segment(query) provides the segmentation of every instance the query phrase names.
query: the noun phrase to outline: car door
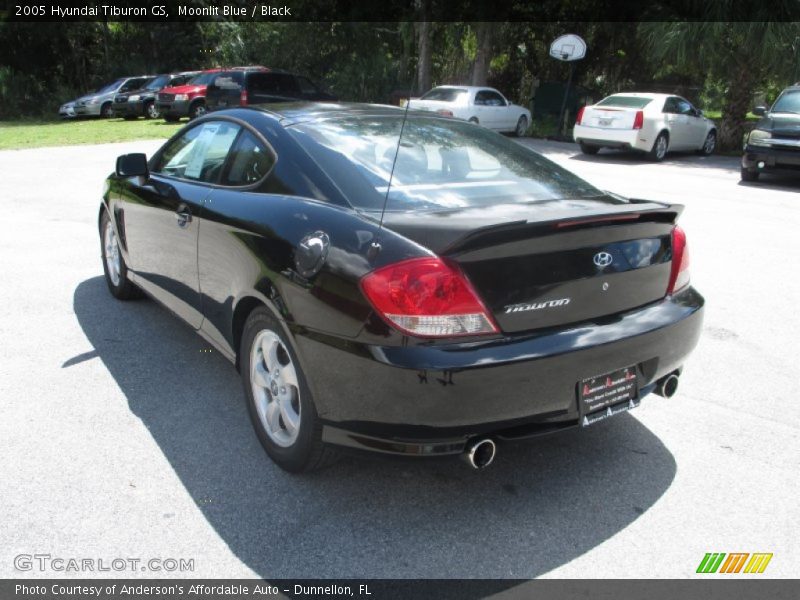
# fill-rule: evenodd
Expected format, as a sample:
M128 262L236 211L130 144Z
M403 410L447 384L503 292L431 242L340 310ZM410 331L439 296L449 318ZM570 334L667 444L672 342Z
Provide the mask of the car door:
M474 102L474 112L482 126L489 128L494 128L495 113L490 102L491 95L489 90L479 90L475 93Z
M166 145L151 161L151 172L149 178L130 182L121 202L125 240L131 267L136 274L138 284L195 328L200 328L202 317L197 260L197 245L202 205L221 173L223 163L240 127L228 121L207 121L192 127Z
M665 116L665 120L668 126L670 135L669 146L670 150L685 150L691 145L691 134L686 111L690 106L684 99L677 97L669 97L665 102L663 111Z
M687 142L690 149L699 149L704 143L707 133L707 125L706 121L701 115L699 110L686 100L681 98L682 102L686 105L679 104L685 112L687 119L687 130L688 138Z
M269 176L276 159L273 149L257 134L248 128L243 128L232 149L218 185L206 200L203 211L203 223L198 242L198 267L204 317L202 332L221 348L234 352L231 326L234 303L242 290L253 289L257 281L274 266L264 262L258 247L279 248L280 244L272 232L263 232L263 236L252 234L244 224L260 220L265 215L269 215L270 195L256 192L261 183ZM277 251L277 255L283 255L284 251Z

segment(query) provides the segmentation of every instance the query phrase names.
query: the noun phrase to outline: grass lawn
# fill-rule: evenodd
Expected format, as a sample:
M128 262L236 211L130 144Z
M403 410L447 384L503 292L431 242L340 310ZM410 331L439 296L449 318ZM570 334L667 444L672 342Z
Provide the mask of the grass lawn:
M24 120L20 121L0 121L0 150L17 149L50 146L62 146L80 144L95 144L147 139L162 139L171 136L183 123L167 123L161 119L128 121L121 119L73 119L71 120L47 121Z

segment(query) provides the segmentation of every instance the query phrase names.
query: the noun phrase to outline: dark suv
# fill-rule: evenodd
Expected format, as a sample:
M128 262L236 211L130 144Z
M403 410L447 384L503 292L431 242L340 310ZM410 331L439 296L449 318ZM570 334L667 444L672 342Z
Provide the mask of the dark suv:
M141 88L116 95L114 99L113 107L114 115L128 119L135 119L140 116L150 119L159 118L160 112L156 104L156 97L159 91L167 87L183 85L198 73L196 72L184 72L182 73L158 75L148 80Z
M745 139L745 146L741 166L741 180L746 181L756 181L762 172L774 170L800 170L800 83L787 88L782 92L769 110L764 106L756 107L753 112L762 117Z
M261 67L249 69L233 69L221 71L208 86L206 93L206 105L208 110L222 109L228 107L299 100L320 101L337 101L336 97L321 89L308 78L283 71Z

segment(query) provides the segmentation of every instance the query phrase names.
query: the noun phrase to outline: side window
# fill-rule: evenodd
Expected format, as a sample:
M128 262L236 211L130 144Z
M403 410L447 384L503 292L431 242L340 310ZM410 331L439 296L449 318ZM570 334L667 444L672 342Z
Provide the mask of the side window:
M166 147L153 171L168 176L214 184L218 179L223 165L230 149L240 129L238 125L221 121L205 123L192 128Z
M125 92L140 88L144 83L147 79L141 78L137 79L132 79L128 81L121 87L120 92Z
M674 114L678 114L678 99L674 97L669 97L665 102L663 110L664 113Z
M486 100L487 100L485 91L478 91L475 96L474 104L477 105L485 105L487 104Z
M496 92L487 90L483 92L485 95L485 104L489 106L493 106L498 107L506 106L506 103L502 96Z
M274 157L270 150L250 132L245 129L231 152L229 165L222 181L223 185L242 186L257 182L265 176L272 167L275 161Z
M687 101L683 99L677 99L677 112L681 114L688 115L693 114L693 108L691 104Z
M298 76L296 79L297 83L302 94L315 94L319 91L317 87L307 78Z
M300 90L294 76L286 74L276 74L275 77L277 78L280 91L282 94L293 95L299 94Z
M253 93L272 94L278 94L278 83L275 75L260 73L251 73L248 77L248 85L249 91Z
M240 72L234 72L232 73L224 73L217 76L211 85L220 88L230 90L230 89L237 90L241 89L241 84L243 80L243 74Z

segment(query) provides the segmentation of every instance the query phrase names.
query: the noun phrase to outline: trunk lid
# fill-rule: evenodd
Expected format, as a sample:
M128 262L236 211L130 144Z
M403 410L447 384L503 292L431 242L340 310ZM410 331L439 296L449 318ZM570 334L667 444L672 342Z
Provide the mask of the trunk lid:
M634 121L636 113L642 109L611 106L607 107L587 106L584 111L581 121L581 125L605 129L626 130L633 129Z
M512 333L613 318L620 313L655 301L665 296L671 269L671 232L682 207L640 201L618 204L587 200L560 200L549 202L456 211L449 215L416 214L387 215L385 225L459 264L503 331Z

